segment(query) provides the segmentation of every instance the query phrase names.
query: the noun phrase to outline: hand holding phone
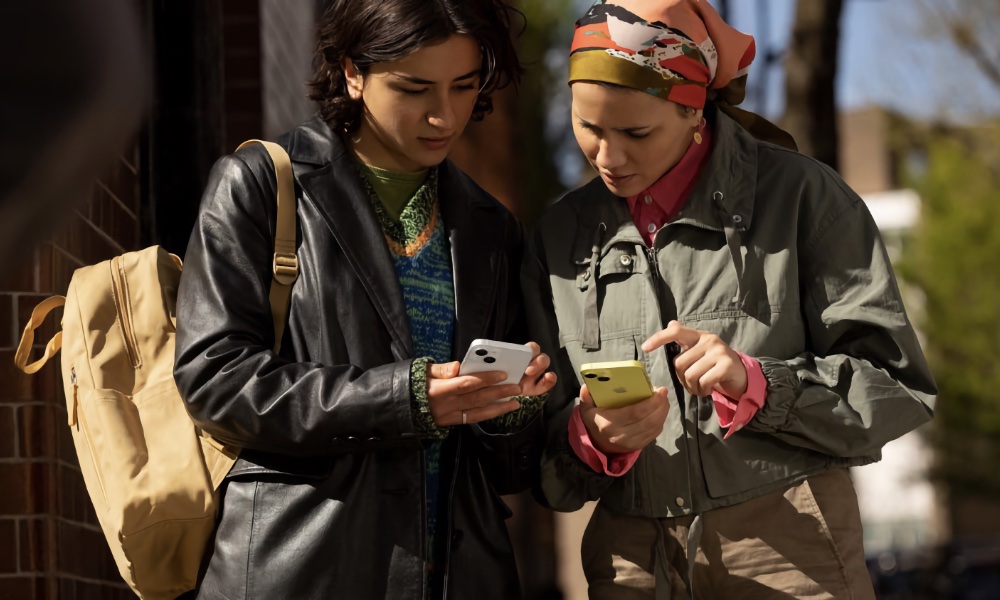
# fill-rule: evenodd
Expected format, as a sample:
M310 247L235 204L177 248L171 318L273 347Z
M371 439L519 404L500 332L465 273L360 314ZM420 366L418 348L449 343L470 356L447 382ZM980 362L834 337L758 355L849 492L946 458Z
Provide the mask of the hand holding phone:
M534 356L532 348L526 345L508 343L484 339L478 339L473 341L466 355L461 364L459 376L485 372L501 371L507 374L507 378L499 385L510 384L519 385L524 373Z
M649 398L653 395L653 389L643 364L637 360L625 361L582 364L580 372L596 406L600 408L618 408L631 405Z
M606 454L628 453L640 450L655 440L662 432L669 409L669 402L666 388L653 389L642 364L637 361L584 364L580 367L585 383L581 390L580 407L581 417L595 446Z

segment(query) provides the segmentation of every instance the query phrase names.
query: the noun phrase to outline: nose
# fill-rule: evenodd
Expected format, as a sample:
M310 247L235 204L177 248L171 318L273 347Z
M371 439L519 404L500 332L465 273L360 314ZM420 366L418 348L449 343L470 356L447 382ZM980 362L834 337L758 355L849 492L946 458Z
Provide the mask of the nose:
M626 165L627 159L625 152L606 138L599 140L597 153L594 162L597 167L606 171L614 171Z
M427 118L429 124L438 129L446 131L452 131L455 126L455 112L450 94L447 92L438 96L434 105L428 113Z

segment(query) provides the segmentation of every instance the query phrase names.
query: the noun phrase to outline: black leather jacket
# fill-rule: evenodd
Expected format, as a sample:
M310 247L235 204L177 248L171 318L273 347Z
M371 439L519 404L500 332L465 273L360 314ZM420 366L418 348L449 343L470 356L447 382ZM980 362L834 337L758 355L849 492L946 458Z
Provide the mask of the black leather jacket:
M268 299L275 214L275 177L264 149L257 144L220 160L213 170L187 254L179 291L175 377L195 423L219 439L245 449L223 485L220 521L197 598L359 598L422 599L426 576L426 526L422 447L411 419L410 367L414 352L399 283L379 224L351 158L338 137L317 117L281 139L292 159L296 182L300 276L294 284L288 322L279 356L272 353L273 333ZM450 521L446 586L448 598L509 599L521 596L514 559L504 520L511 514L498 495L527 489L539 459L542 432L540 417L516 434L491 436L477 426L457 427L450 437L449 491ZM448 161L440 166L440 203L451 247L456 289L457 320L453 354L459 359L474 338L524 341L518 277L521 232L511 214Z

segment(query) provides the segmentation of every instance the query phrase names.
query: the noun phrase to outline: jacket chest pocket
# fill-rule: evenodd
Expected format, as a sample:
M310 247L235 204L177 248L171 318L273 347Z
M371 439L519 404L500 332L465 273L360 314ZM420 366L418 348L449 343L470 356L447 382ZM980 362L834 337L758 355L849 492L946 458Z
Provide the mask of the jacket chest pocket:
M574 282L563 281L562 293L556 293L555 303L560 326L560 341L577 369L582 363L640 359L642 354L638 347L644 330L643 315L649 308L649 297L648 267L640 248L632 243L616 243L575 262L577 270Z
M638 248L633 244L622 243L608 246L599 252L596 248L589 257L576 261L578 269L575 285L577 296L575 304L579 304L578 325L578 339L585 349L594 351L599 349L603 341L639 333L642 325L638 303L641 298L647 270L645 260L639 260Z

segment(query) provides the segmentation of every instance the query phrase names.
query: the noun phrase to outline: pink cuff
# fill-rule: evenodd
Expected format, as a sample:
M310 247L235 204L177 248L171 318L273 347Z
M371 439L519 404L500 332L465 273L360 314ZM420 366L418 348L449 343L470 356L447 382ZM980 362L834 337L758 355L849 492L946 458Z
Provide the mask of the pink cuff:
M582 419L581 411L579 404L574 409L569 421L569 442L575 454L588 466L597 473L602 473L609 476L618 477L627 473L637 460L641 451L636 451L631 453L606 455L595 447Z
M723 439L727 439L751 421L760 408L764 406L767 395L767 383L759 362L753 358L738 352L746 371L748 384L746 392L737 402L720 392L713 392L713 399L720 426L728 429Z

